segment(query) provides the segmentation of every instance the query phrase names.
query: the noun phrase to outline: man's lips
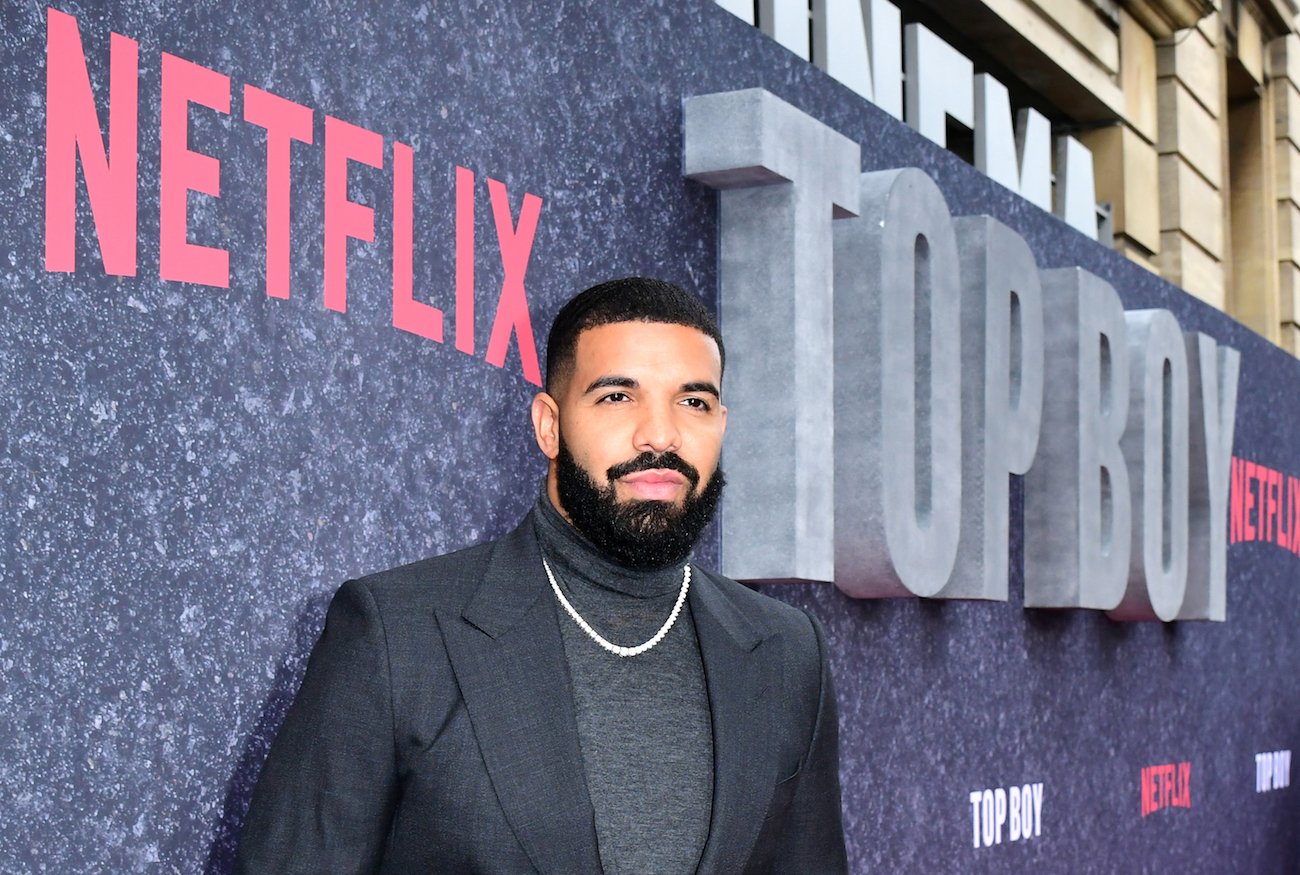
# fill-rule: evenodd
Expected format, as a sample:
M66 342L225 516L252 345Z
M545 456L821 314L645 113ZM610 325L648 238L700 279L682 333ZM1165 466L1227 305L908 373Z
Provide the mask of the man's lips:
M674 498L682 485L688 482L687 478L681 473L671 469L651 469L631 473L619 479L637 498L648 500L668 500Z

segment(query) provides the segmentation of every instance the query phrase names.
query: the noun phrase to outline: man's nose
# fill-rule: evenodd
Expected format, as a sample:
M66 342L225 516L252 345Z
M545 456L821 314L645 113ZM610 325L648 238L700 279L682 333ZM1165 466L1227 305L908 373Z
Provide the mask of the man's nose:
M680 432L672 409L656 405L647 405L638 423L634 438L635 448L641 452L647 451L658 454L670 451L677 451L680 447Z

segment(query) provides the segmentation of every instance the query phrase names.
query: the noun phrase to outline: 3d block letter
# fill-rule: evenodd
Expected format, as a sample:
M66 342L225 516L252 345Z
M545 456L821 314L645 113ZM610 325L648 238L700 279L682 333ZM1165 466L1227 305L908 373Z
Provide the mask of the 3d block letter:
M1042 271L1045 337L1043 418L1037 458L1025 477L1025 607L1081 608L1112 610L1124 596L1129 569L1131 525L1129 474L1119 444L1127 422L1129 393L1128 358L1123 307L1113 287L1097 276L1077 268Z
M1009 476L1027 472L1036 455L1042 416L1043 392L1043 313L1041 284L1035 259L1027 243L1015 231L985 215L954 220L962 269L962 530L953 577L938 595L944 598L1008 599L1009 507Z
M948 207L936 184L921 170L910 168L861 175L861 218L841 223L835 229L835 373L836 585L854 597L937 596L953 574L960 531L962 498L961 285L957 243Z
M1212 338L1200 333L1187 333L1186 340L1189 375L1189 546L1187 590L1177 619L1226 620L1226 559L1228 506L1240 355L1237 350L1216 344Z
M1188 369L1184 337L1173 314L1166 310L1141 310L1126 313L1130 381L1129 423L1120 444L1132 476L1133 518L1129 579L1124 598L1110 617L1122 620L1175 620L1182 606L1188 571Z
M720 316L737 348L752 351L728 360L727 393L731 409L726 460L730 494L722 514L724 573L742 579L795 579L829 581L833 578L834 449L830 425L834 414L832 331L832 217L857 214L860 153L858 145L764 90L751 90L689 98L685 105L685 175L720 190Z

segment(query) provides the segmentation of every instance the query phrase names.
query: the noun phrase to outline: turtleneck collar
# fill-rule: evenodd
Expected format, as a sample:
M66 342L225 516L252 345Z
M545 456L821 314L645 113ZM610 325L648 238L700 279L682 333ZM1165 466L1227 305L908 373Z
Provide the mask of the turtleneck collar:
M542 551L562 580L572 586L585 584L639 598L653 598L678 591L682 585L683 564L673 564L661 569L635 569L618 563L609 558L567 521L553 505L544 488L535 505L533 514L535 531Z

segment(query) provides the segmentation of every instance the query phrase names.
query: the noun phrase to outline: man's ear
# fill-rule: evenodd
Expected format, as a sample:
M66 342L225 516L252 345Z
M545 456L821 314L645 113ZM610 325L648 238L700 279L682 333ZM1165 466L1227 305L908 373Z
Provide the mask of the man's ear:
M536 441L541 451L548 459L553 460L559 455L559 411L558 404L553 397L545 392L538 392L531 403L531 415Z

